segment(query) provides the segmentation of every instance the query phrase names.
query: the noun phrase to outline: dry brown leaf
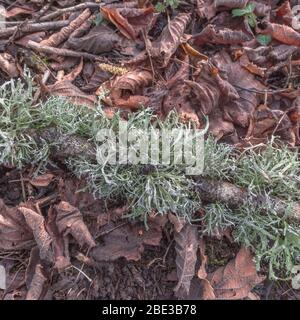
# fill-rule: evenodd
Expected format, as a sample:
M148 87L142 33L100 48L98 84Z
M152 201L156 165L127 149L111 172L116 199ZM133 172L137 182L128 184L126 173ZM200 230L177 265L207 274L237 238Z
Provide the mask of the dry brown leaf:
M237 255L235 259L231 260L225 267L221 267L211 274L207 278L214 290L217 299L228 299L232 300L243 299L247 297L252 289L258 284L262 282L266 278L257 274L257 273L255 264L253 260L253 256L249 249L241 248Z
M34 243L33 235L30 229L26 224L23 214L16 208L8 208L0 198L0 250L10 250L27 249L31 248Z
M198 238L197 227L189 224L186 224L179 233L175 233L175 240L176 244L175 248L177 256L176 257L177 275L179 280L177 285L174 289L177 296L181 297L188 296L190 289L191 281L195 274L195 268L197 260Z
M166 216L157 217L149 218L148 224L149 228L147 231L142 223L136 223L132 224L119 222L117 223L110 222L100 229L103 236L104 245L99 245L91 250L91 254L94 259L98 261L113 261L119 258L123 257L130 261L137 261L141 259L141 255L144 250L144 244L155 246L159 246L162 236L162 229L167 220Z
M30 180L30 182L33 186L38 187L45 187L49 186L49 185L52 181L54 177L54 175L49 173L47 174L40 175L36 177L35 178Z
M300 46L300 33L296 31L292 28L286 25L284 25L273 23L267 22L265 28L260 32L263 34L267 34L278 41L288 45L296 46Z
M88 52L94 54L99 54L112 51L115 47L116 48L121 39L113 30L108 27L104 25L100 25L95 27L91 29L87 35L76 37L73 36L68 39L67 43L70 48L77 51L83 51Z
M37 264L36 266L34 275L28 289L28 291L26 295L26 300L39 300L42 298L45 285L48 279L44 272L43 266L41 264Z
M209 24L200 33L193 36L193 43L200 46L207 43L211 43L227 45L229 44L233 45L236 44L240 44L249 41L253 39L253 36L244 32L245 31L237 30L233 30L226 28L225 28L218 30L211 24Z
M78 209L66 202L62 201L55 207L57 213L56 222L58 229L60 233L65 235L69 233L72 235L81 246L85 244L90 247L94 247L96 245L94 240L89 231L86 225L84 224L82 215Z
M53 253L51 249L51 246L52 240L45 227L45 222L44 217L31 209L26 207L19 207L19 209L25 217L26 223L30 228L31 229L36 243L39 249L39 254L41 259L44 260L51 262L53 261Z
M147 107L149 104L150 100L148 97L135 95L136 96L131 96L127 99L120 99L122 98L117 99L113 99L113 102L115 106L119 108L123 108L133 110L137 110L143 107Z
M121 8L115 8L101 7L101 13L117 27L123 35L129 39L134 40L138 37L141 30L150 24L153 18L154 8L151 6L147 8L136 9L138 8L129 8L125 7Z
M181 42L185 42L183 38L185 30L187 26L190 21L191 15L187 13L179 13L174 19L170 21L166 27L163 30L159 38L150 45L149 49L151 56L162 60L162 66L166 66L169 62L169 61L172 56L176 51Z
M88 95L82 92L79 88L74 85L69 81L60 81L52 85L47 86L47 90L48 89L50 94L56 96L60 96L65 97L72 102L79 105L85 105L90 107L94 107L96 102L96 97L93 95Z
M182 229L185 225L186 224L186 220L185 219L181 217L177 217L177 216L171 213L169 213L168 216L169 221L173 224L174 228L174 229L177 233L181 232Z
M216 14L216 8L214 2L216 0L197 0L197 14L199 15L200 19L205 19L209 20L215 16Z
M201 264L200 266L197 274L198 278L202 280L207 278L206 266L208 259L208 258L205 254L205 252L206 246L204 241L203 238L201 238L199 244L200 258Z
M0 68L5 74L11 78L17 77L19 76L19 72L15 59L8 53L0 53Z

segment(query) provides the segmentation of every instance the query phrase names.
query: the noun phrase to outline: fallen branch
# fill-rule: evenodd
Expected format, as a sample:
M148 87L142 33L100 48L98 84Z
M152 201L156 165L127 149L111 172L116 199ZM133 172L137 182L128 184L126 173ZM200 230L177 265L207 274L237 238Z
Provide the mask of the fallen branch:
M246 190L231 183L220 181L214 181L202 178L196 178L196 189L202 201L211 203L220 202L225 204L232 208L237 208L241 206L245 203L250 201L253 202L253 205L262 206L268 203L274 208L279 215L284 215L287 211L287 203L276 197L268 197L261 194L257 195L250 195ZM290 217L296 220L300 220L300 204L296 202L290 202L291 213Z
M24 22L24 25L17 26L11 27L4 29L0 29L0 38L5 38L14 34L20 35L20 36L24 33L32 33L36 32L52 30L59 29L68 25L70 21L66 20L62 20L60 21L55 21L40 23L30 23Z
M74 30L76 29L90 17L91 13L89 9L87 9L81 13L77 18L72 21L71 21L69 25L63 28L58 32L53 34L47 39L44 40L40 42L40 45L46 46L55 47L59 45L66 40L67 40Z
M99 61L103 58L98 56L91 54L83 52L77 52L72 50L66 49L56 48L40 44L30 40L28 43L28 47L41 53L52 55L61 56L74 57L79 58L83 58L88 59L93 61L95 60L99 60Z
M80 10L89 8L90 9L96 8L100 8L101 5L99 3L87 2L86 3L82 3L71 7L59 9L54 12L51 13L40 18L39 20L42 21L47 21L52 20L61 15L65 13L68 13L78 11Z

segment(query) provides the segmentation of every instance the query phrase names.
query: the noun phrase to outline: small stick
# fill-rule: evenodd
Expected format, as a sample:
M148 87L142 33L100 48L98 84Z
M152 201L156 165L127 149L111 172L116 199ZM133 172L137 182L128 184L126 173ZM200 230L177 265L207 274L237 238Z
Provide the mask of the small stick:
M44 45L42 45L31 40L28 43L28 47L42 53L46 54L62 56L67 56L72 57L83 58L88 59L93 61L96 60L101 60L101 57L91 54L84 52L77 52L72 50L66 49L56 48Z
M69 22L68 20L63 20L59 21L53 21L41 23L35 23L22 22L22 24L24 23L24 26L16 26L3 29L0 29L0 38L5 38L12 35L20 33L20 34L25 33L32 33L41 31L45 31L57 29L61 29L61 28L66 26L70 23Z
M57 17L65 13L78 11L83 9L90 8L100 8L101 5L99 3L85 2L87 3L82 3L71 7L59 9L47 15L40 18L40 22L41 20L42 22L52 20Z

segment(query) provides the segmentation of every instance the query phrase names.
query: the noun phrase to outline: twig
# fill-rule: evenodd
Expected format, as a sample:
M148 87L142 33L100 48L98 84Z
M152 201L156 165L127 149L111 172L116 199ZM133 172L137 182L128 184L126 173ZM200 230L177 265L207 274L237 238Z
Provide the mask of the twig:
M31 33L35 32L52 30L56 29L60 29L63 27L67 26L70 22L67 20L63 20L61 21L55 21L40 23L26 23L26 25L22 26L18 25L18 26L11 27L3 29L0 29L0 38L5 38L12 35L16 33L16 36L22 35L24 33ZM22 24L26 22L27 21L23 22L22 23Z
M86 3L82 3L71 7L59 9L54 12L51 13L40 18L40 22L41 20L42 22L52 20L61 15L65 13L78 11L83 9L90 8L90 9L95 8L100 8L101 5L99 3L87 2Z
M84 52L77 52L72 50L66 49L56 48L40 44L31 40L29 41L28 42L28 47L42 53L47 54L53 55L75 57L88 59L93 61L96 60L101 60L102 57L97 56L95 55Z

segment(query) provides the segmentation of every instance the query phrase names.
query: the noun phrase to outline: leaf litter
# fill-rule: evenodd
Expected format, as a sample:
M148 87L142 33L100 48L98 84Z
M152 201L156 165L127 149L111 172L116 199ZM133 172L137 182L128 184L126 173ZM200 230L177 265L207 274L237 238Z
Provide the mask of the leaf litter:
M119 110L126 115L146 107L152 108L164 120L173 109L178 113L181 123L192 121L199 128L203 128L208 118L210 133L218 140L241 147L247 147L266 142L271 136L276 135L286 144L294 148L299 147L299 47L300 41L299 30L294 28L292 8L296 1L259 1L239 0L179 1L179 6L157 6L160 1L113 1L105 0L100 2L56 1L49 3L42 1L29 2L16 1L4 12L8 28L0 30L0 70L2 83L13 78L24 77L24 68L29 68L38 87L33 101L44 100L51 96L62 97L82 108L96 109L98 101L102 99L107 117L111 118ZM206 252L201 226L186 221L169 212L167 217L154 214L149 219L147 229L142 222L126 219L130 209L126 203L108 204L94 198L85 187L85 181L66 175L65 168L50 165L52 170L34 174L34 165L22 169L22 175L6 162L0 169L0 240L1 258L7 265L6 252L18 256L18 252L31 253L16 279L23 275L26 291L20 291L12 282L2 298L46 299L51 298L75 298L93 277L91 289L85 297L152 298L160 296L182 298L189 297L193 281L199 278L203 294L198 299L252 299L258 297L252 290L265 279L257 271L253 253L249 248L242 247L230 261L213 271L206 270L211 261ZM127 276L134 274L141 289L136 292L125 291L133 284L120 283L124 293L101 287L101 281L114 278L115 269ZM162 283L160 288L154 288L149 296L143 287L147 281L158 283L154 276L159 276L160 281L176 271L177 285ZM66 148L60 158L68 157L72 152ZM90 265L101 271L99 276L91 272ZM174 270L168 270L166 260L170 260ZM219 241L223 241L222 230L218 230ZM138 267L138 260L148 267ZM82 140L71 138L74 143ZM227 235L231 236L231 230L227 229Z

